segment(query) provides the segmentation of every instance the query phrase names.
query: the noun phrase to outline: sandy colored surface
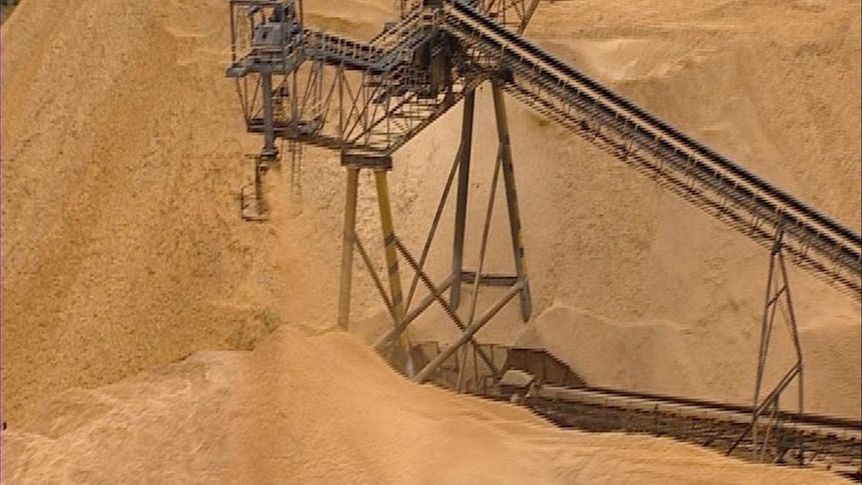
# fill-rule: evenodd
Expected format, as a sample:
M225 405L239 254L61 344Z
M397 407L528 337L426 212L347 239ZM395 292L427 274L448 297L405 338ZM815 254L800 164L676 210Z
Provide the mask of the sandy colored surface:
M283 326L253 352L203 352L175 364L90 391L76 390L63 393L28 432L4 432L4 484L56 483L171 483L434 484L556 484L589 483L689 484L846 483L824 472L802 471L747 464L705 450L668 440L615 434L592 434L559 430L521 408L457 395L429 386L415 386L394 373L357 338L340 332L314 336Z
M292 469L308 482L361 482L377 475L396 483L451 472L453 482L496 472L561 481L572 474L599 482L615 466L646 478L648 459L671 475L717 479L712 467L738 469L712 454L648 439L623 437L585 438L552 430L523 413L408 385L392 375L346 334L311 338L287 328L257 353L206 353L157 372L120 380L203 350L247 349L279 325L320 330L333 326L343 198L343 174L335 154L306 150L298 189L287 186L287 170L268 179L276 218L264 225L241 223L236 194L252 173L245 155L258 152L261 140L245 133L232 83L222 77L230 53L226 4L213 0L143 2L28 0L2 25L2 265L3 413L11 428L4 437L33 475L79 473L77 480L96 483L106 458L122 452L136 468L114 470L116 478L175 456L175 483L188 476L237 478ZM513 304L479 336L480 340L548 346L593 384L739 402L750 401L767 259L765 251L596 150L509 101L518 185L535 308L533 321L524 327ZM670 121L858 231L860 227L860 10L854 1L666 2L592 0L543 3L526 35ZM860 305L795 269L791 276L805 354L808 411L860 417ZM397 154L392 180L397 230L413 248L422 242L456 148L458 113L456 109ZM391 11L393 1L324 1L309 8L308 23L362 39L374 34ZM494 152L488 89L480 92L469 244L477 245ZM386 322L368 276L359 269L354 298L355 332L374 339ZM412 340L449 340L451 325L433 312L416 324ZM361 193L360 236L379 243L376 209L368 183ZM487 271L509 270L508 232L497 224ZM448 269L449 226L439 233L430 271L439 280ZM486 453L451 468L439 465L482 444L499 453ZM790 348L778 337L775 363L787 363ZM413 451L443 449L460 451L428 460ZM777 473L739 467L755 483ZM646 448L644 460L623 457L631 448ZM234 456L237 466L227 470L216 459ZM388 466L390 454L405 468ZM466 264L475 269L475 251Z

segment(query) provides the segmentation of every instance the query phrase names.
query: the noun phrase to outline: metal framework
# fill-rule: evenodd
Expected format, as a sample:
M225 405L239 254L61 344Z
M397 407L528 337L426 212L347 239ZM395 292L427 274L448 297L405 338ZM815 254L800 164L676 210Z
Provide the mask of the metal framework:
M795 380L797 384L797 401L799 414L804 413L803 384L803 359L788 275L783 252L783 231L779 223L779 228L776 232L773 246L770 252L770 257L766 296L762 321L755 389L750 424L730 447L726 453L731 454L741 442L751 434L754 453L759 462L766 461L771 435L781 433L783 424L780 402L783 393ZM765 396L762 395L771 339L776 318L779 314L784 318L795 353L796 361L784 374L773 390ZM775 449L770 458L772 462L784 461L786 452L793 448L797 453L796 459L799 465L805 465L805 450L801 440L798 445ZM762 423L763 418L768 418L766 425Z
M347 175L338 323L348 327L355 253L360 255L394 323L375 345L418 381L425 380L468 343L499 378L494 362L476 343L475 334L509 301L518 295L524 320L530 318L531 306L511 148L503 92L563 126L770 250L771 258L752 420L749 430L757 446L763 416L780 416L779 397L792 380L798 379L801 413L802 363L784 257L858 300L862 297L862 235L842 225L692 138L526 40L522 35L536 9L539 0L400 0L400 17L368 42L359 42L304 27L301 0L230 0L232 61L225 74L235 80L248 131L263 135L263 149L255 158L255 182L241 192L244 218L265 221L268 211L261 182L268 168L278 165L281 155L276 140L288 140L296 154L303 143L338 150ZM391 208L387 176L395 152L443 114L464 100L461 143L419 259L398 239ZM486 82L491 84L499 147L476 271L463 269L467 202L469 193L476 86ZM404 331L424 311L436 302L463 333L453 345L415 373ZM356 235L357 194L362 170L374 172L388 282L388 289L374 269L370 253ZM501 174L507 203L514 268L509 276L483 273L493 202ZM761 400L761 388L773 323L778 307L786 308L798 360L777 387ZM451 274L435 285L425 270L425 262L457 175ZM479 286L502 286L506 291L479 317L475 301ZM463 284L474 284L473 298L465 317L459 314ZM405 296L400 265L408 265L414 274ZM419 282L428 293L413 306ZM771 419L763 443L768 442L775 423Z
M771 247L774 233L781 221L785 241L784 249L795 263L858 299L862 293L862 235L845 227L695 140L513 32L504 28L462 0L451 0L444 8L448 31L460 41L476 64L503 67L509 74L505 87L507 92L528 106L571 130L765 247Z
M499 70L474 64L446 30L441 1L401 1L400 21L389 25L367 44L304 28L301 2L291 0L275 1L231 0L232 57L227 75L236 79L237 88L249 132L264 134L264 145L255 167L255 184L243 192L245 218L265 221L267 208L261 182L267 169L278 162L280 154L275 141L280 138L339 150L347 174L338 322L343 328L348 326L355 254L359 253L393 321L393 326L376 345L406 370L409 344L403 334L407 326L435 301L464 333L463 339L477 345L472 336L517 294L525 321L530 317L531 307L509 135ZM392 168L392 153L465 97L461 145L421 257L417 260L397 237L389 197L387 172ZM465 271L463 265L466 204L468 199L476 86L491 80L500 149L495 173L502 174L512 237L514 270L512 275L490 275L482 272L493 203L493 192L485 224L478 271ZM360 171L373 171L380 213L389 288L375 271L370 253L356 236L356 216ZM434 285L423 268L456 172L458 176L452 275L441 283ZM475 1L473 5L518 30L524 30L539 0ZM477 317L475 290L468 318L457 315L463 284L510 287L484 314ZM405 299L399 266L405 261L414 272L409 292ZM420 281L428 293L415 309L410 308ZM450 292L448 302L442 297L447 288ZM421 381L431 370L416 375Z
M755 438L751 435L752 423L756 418L751 407L683 397L634 392L591 386L567 366L545 350L510 347L492 344L482 344L482 349L490 356L497 367L494 372L479 359L475 348L466 349L464 359L451 354L429 378L434 383L448 389L521 404L561 426L594 431L621 431L669 437L712 449L736 457L756 462L769 461L776 464L803 464L807 467L828 470L858 480L862 473L862 421L777 410L773 419L783 425L770 429L762 420L757 424L762 436ZM416 362L422 364L438 358L448 347L436 342L423 342L414 345L412 355ZM521 379L495 378L495 371L509 377L513 371L520 373Z
M346 328L348 324L354 247L358 249L393 320L393 326L374 345L377 350L408 367L402 356L408 355L409 343L404 336L404 331L423 311L436 302L463 333L453 351L468 342L479 350L474 335L485 325L515 296L519 296L524 322L529 319L532 308L521 235L521 229L508 129L502 92L496 81L492 85L499 140L499 147L479 251L479 268L475 271L465 271L463 267L467 204L469 189L475 104L475 92L467 92L464 106L461 144L451 169L421 254L417 260L395 234L389 203L385 168L374 168L382 223L386 262L389 273L389 292L384 289L361 245L357 244L355 225L357 183L361 165L348 165L347 200L345 215L345 229L342 256L342 274L339 310L339 325ZM513 252L514 275L491 275L483 271L496 193L501 172L507 205ZM441 284L435 285L424 268L457 174L458 180L452 262L452 272ZM481 315L477 317L477 305L480 286L500 286L510 288ZM457 314L461 299L461 286L465 283L475 287L466 318ZM405 300L401 284L398 255L402 257L414 274ZM429 293L415 309L411 308L419 281ZM440 363L431 362L414 377L418 381L425 381ZM480 350L483 361L493 369L492 359ZM450 292L449 301L443 296L447 288Z

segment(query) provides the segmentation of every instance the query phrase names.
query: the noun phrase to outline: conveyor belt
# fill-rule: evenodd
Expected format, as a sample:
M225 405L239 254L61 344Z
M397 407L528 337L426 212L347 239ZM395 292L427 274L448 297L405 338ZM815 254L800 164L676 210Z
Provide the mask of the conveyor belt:
M812 271L859 298L862 269L862 236L830 218L697 141L482 14L463 0L452 0L445 4L446 28L471 50L476 60L494 69L501 69L511 77L508 91L529 106L549 116L653 176L679 194L763 244L770 244L777 228L784 232L784 242L797 264Z
M752 421L752 408L731 403L589 386L567 366L544 349L511 347L493 344L479 344L494 362L503 378L498 378L492 369L476 358L475 349L463 359L451 355L431 377L433 382L445 388L493 399L520 403L560 426L592 431L619 431L664 436L704 446L745 459L778 463L799 463L801 457L806 466L828 469L852 478L862 473L862 421L808 413L777 412L772 420L761 417L756 427L757 442L748 431ZM424 342L413 346L412 354L415 362L420 365L440 355L445 346L437 342Z
M751 422L751 409L729 404L641 393L637 393L590 387L574 388L552 385L539 385L521 400L538 413L563 426L596 431L613 431L642 432L671 437L726 452ZM859 421L808 414L780 413L781 427L770 436L766 430L768 425L764 422L760 428L760 444L765 438L768 442L762 457L758 453L759 447L749 438L733 449L733 455L749 459L779 463L795 463L803 456L805 465L829 469L847 476L858 476L862 469L862 425Z
M474 0L445 0L441 7L414 8L397 24L391 26L369 43L362 43L307 29L301 37L304 48L293 52L279 52L271 62L252 57L235 63L228 71L231 76L242 76L250 70L290 71L305 59L316 59L339 68L360 70L366 82L363 88L377 101L363 105L357 95L353 106L341 106L341 113L348 118L343 131L323 122L307 133L297 130L294 122L274 123L276 135L368 157L387 157L453 106L482 80L494 76L504 78L506 91L532 109L566 127L763 246L772 247L780 234L782 246L791 261L858 299L862 298L862 236L723 156L533 44L475 7L484 5ZM437 32L445 32L460 44L457 60L453 60L450 89L445 93L430 85L414 62L416 53ZM263 131L261 115L247 114L249 131Z

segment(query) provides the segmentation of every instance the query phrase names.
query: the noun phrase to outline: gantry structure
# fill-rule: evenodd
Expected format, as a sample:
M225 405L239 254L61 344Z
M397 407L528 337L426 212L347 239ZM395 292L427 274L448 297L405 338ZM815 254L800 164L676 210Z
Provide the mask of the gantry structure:
M348 326L355 253L365 262L393 324L374 346L417 381L429 380L439 365L468 343L491 370L496 366L475 340L475 334L516 296L525 322L532 311L506 106L508 96L571 131L767 249L770 255L752 423L747 432L757 433L759 416L776 418L780 394L794 381L798 383L798 408L802 412L802 359L785 260L812 273L859 301L862 290L862 236L705 145L527 40L523 34L540 0L401 0L400 16L367 43L306 27L303 20L303 4L297 0L230 0L232 60L225 74L235 80L248 131L263 135L263 148L255 160L255 181L243 195L243 215L248 219L265 220L268 211L261 182L266 171L281 159L278 140L289 142L296 150L305 143L338 151L347 175L338 323ZM396 151L456 105L463 105L460 144L427 239L418 258L402 243L395 230L387 178ZM477 86L491 86L498 142L491 193L480 246L478 269L464 269L466 209L470 191L470 173ZM456 341L422 369L412 369L405 329L424 311L436 302L462 332ZM356 236L357 194L362 170L373 172L379 208L388 287L375 270L368 249ZM484 265L493 200L501 177L507 207L514 269L507 275L485 273ZM441 220L443 209L454 187L455 193L454 234L451 275L435 283L425 270L430 246ZM769 344L776 317L786 317L798 360L769 393L762 393ZM476 313L479 286L499 286L503 294L481 314ZM459 312L461 287L475 285L468 312ZM406 263L414 274L405 295L399 264ZM428 290L425 298L414 302L419 282Z

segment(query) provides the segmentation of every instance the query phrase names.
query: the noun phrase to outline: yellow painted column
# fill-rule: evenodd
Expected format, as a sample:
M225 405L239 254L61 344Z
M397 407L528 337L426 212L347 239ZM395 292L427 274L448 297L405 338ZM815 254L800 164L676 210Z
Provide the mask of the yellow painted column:
M375 177L378 201L381 218L388 278L390 289L390 294L396 325L404 320L405 313L402 288L397 253L394 226L391 209L390 195L388 185L387 169L380 168L375 170ZM402 348L405 352L409 352L409 342L405 333L401 333L400 340Z
M339 296L338 323L339 327L345 330L348 328L349 321L352 280L353 259L355 243L355 234L358 188L358 181L360 169L358 166L347 166L347 178L343 236L341 275Z

